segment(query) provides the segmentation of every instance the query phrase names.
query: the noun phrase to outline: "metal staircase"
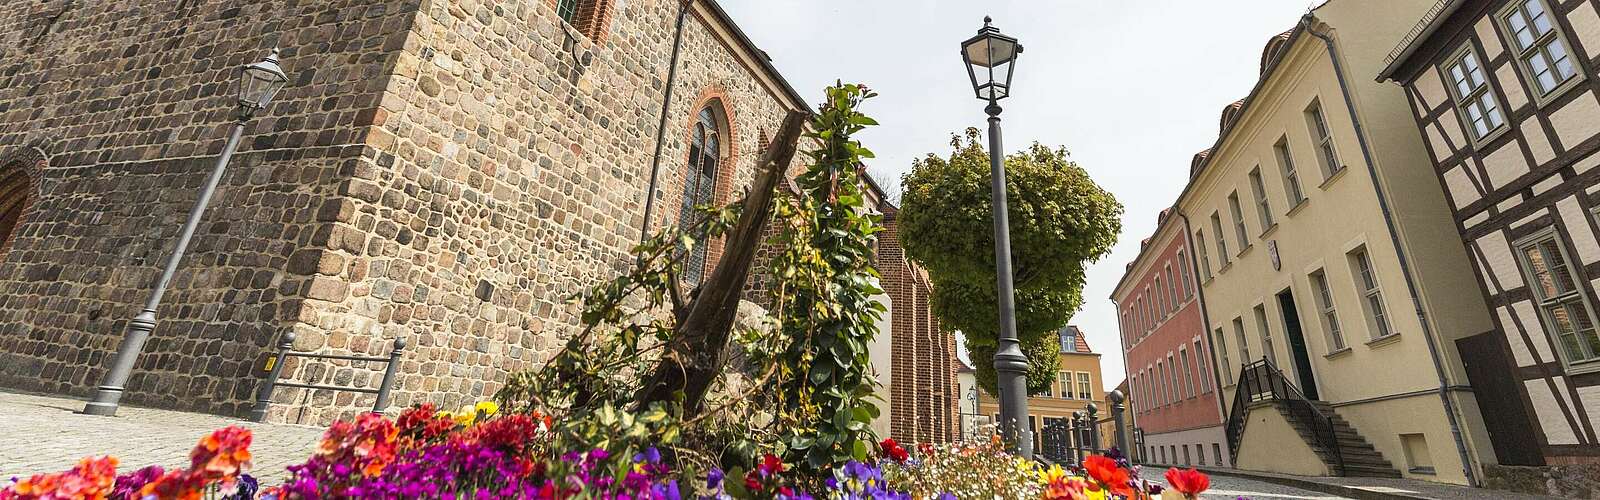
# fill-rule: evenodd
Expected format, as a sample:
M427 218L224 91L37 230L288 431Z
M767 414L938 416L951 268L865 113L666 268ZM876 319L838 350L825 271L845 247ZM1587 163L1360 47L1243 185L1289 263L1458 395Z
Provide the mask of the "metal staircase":
M1246 416L1251 408L1270 406L1279 411L1334 476L1400 477L1399 471L1387 460L1326 402L1307 399L1268 359L1263 359L1242 367L1227 423L1226 432L1232 458L1237 462L1240 446L1248 420Z

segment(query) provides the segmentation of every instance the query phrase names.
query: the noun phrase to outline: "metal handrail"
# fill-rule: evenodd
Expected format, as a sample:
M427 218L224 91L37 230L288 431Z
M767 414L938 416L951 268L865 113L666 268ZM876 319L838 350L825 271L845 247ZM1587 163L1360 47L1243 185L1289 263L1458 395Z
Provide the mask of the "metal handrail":
M1293 418L1310 428L1317 444L1330 452L1341 476L1345 474L1345 467L1335 428L1330 417L1326 415L1305 397L1269 359L1264 356L1261 360L1242 366L1234 400L1225 431L1230 447L1230 455L1236 461L1246 422L1245 411L1249 403L1261 401L1274 401L1284 403Z
M293 352L293 345L296 337L293 332L285 332L280 340L278 351L272 361L268 375L258 391L256 401L251 411L250 420L257 422L263 422L272 403L273 394L277 387L285 387L376 394L372 413L382 413L387 407L399 360L407 344L403 337L394 340L392 349L388 356L368 356ZM286 361L291 357L314 359L359 361L385 363L382 379L378 388L354 387L279 381Z

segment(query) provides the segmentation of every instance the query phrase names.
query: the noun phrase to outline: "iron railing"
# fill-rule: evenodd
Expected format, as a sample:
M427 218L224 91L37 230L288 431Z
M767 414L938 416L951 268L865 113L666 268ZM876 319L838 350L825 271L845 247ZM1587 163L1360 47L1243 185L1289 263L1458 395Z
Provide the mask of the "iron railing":
M1230 447L1230 455L1236 464L1250 405L1259 402L1282 403L1289 413L1288 417L1308 428L1316 445L1325 449L1333 458L1340 476L1346 471L1335 427L1331 419L1297 389L1272 362L1264 357L1259 361L1242 366L1225 431Z
M393 347L388 356L370 356L306 353L293 351L295 336L293 332L285 332L281 338L277 354L270 362L269 374L260 387L255 404L251 412L250 420L257 422L264 421L271 404L276 387L285 387L376 394L372 413L381 413L387 408L398 362L407 344L403 337L394 339ZM279 381L285 362L291 357L314 359L384 363L384 369L381 381L377 388L363 387L352 387Z

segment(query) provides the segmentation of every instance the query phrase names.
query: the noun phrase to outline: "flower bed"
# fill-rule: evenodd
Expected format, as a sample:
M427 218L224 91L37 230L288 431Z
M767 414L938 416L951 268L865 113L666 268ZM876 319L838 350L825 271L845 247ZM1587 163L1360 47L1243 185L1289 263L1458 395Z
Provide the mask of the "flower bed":
M44 499L183 500L206 498L232 500L334 498L385 499L476 499L499 498L562 499L904 499L1017 498L1062 499L1161 498L1161 488L1138 479L1136 469L1119 456L1090 456L1081 469L1047 468L1004 452L998 440L940 445L920 444L910 451L891 439L883 440L868 461L850 460L820 475L808 475L772 454L763 454L749 470L712 468L699 472L674 469L672 458L655 446L578 449L560 449L557 422L536 412L501 414L492 402L452 414L427 405L410 408L394 419L371 413L329 426L316 452L303 463L288 467L280 482L261 486L250 473L250 430L229 426L204 437L191 452L189 468L168 471L153 465L117 475L118 460L110 456L85 458L69 471L15 479L0 494L0 500ZM1163 498L1193 498L1208 485L1203 473L1173 469L1167 472L1167 481L1177 489Z

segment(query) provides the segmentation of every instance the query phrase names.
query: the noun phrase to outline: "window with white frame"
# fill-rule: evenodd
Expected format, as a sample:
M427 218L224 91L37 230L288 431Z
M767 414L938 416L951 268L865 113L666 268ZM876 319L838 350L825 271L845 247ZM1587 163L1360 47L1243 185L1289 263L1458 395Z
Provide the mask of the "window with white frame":
M1210 217L1213 232L1216 237L1216 249L1219 254L1218 258L1220 263L1224 268L1228 265L1230 259L1226 239L1224 236L1223 227L1219 213L1213 212Z
M1068 353L1069 352L1077 352L1077 330L1073 327L1069 326L1061 328L1058 332L1058 336L1060 352Z
M1317 148L1317 157L1324 179L1330 178L1336 173L1343 168L1338 159L1329 127L1320 104L1320 100L1314 100L1304 112L1314 143Z
M1229 194L1228 199L1229 207L1233 220L1236 236L1239 240L1240 250L1241 253L1250 246L1246 223L1243 217L1240 202L1236 191Z
M1091 383L1091 374L1088 372L1077 372L1078 384L1078 399L1089 400L1093 398Z
M1158 273L1154 280L1154 286L1158 303L1156 316L1159 318L1165 318L1169 310L1168 297L1165 292L1161 276Z
M1485 73L1471 44L1469 43L1448 62L1445 70L1458 112L1466 123L1468 131L1474 140L1480 140L1505 127L1506 123L1493 90L1486 79Z
M1276 366L1277 362L1270 327L1264 305L1258 305L1253 308L1254 315L1262 345L1262 349L1266 358Z
M1361 289L1364 299L1364 307L1371 332L1371 338L1382 338L1394 333L1386 313L1382 292L1369 255L1364 246L1349 253L1348 257L1358 285Z
M1058 394L1061 399L1073 399L1073 390L1072 386L1073 372L1067 371L1059 371L1057 377Z
M1172 267L1170 263L1165 266L1165 271L1167 286L1166 292L1169 297L1169 303L1171 311L1176 311L1181 303L1181 300L1176 290L1176 285L1173 276Z
M1218 368L1222 375L1225 387L1233 385L1233 366L1230 361L1227 348L1224 334L1222 328L1215 328L1213 335L1213 340L1216 346L1216 353L1221 364Z
M1551 96L1562 88L1563 84L1574 79L1578 74L1576 62L1571 55L1552 14L1547 8L1543 0L1513 0L1501 14L1502 27L1508 32L1520 66L1530 77L1538 94L1542 98Z
M1295 207L1305 200L1291 152L1286 137L1281 137L1273 147L1276 158L1279 163L1288 202L1291 207Z
M1321 322L1330 339L1330 343L1334 351L1345 349L1346 343L1339 322L1326 274L1323 270L1319 269L1310 275L1310 280L1315 293Z
M1162 361L1158 359L1155 364L1154 373L1157 378L1155 383L1158 396L1157 400L1159 405L1163 406L1170 401L1168 390L1170 387L1166 385L1167 371Z
M1177 254L1179 273L1182 280L1182 299L1187 300L1191 297L1192 291L1192 286L1189 268L1190 262L1186 260L1184 252L1180 251Z
M1173 354L1169 352L1166 359L1168 369L1169 383L1169 390L1171 393L1173 402L1177 402L1183 400L1182 384L1179 380L1180 373L1179 366L1177 365Z
M1569 364L1576 364L1600 359L1600 339L1597 335L1592 313L1580 289L1581 282L1569 263L1566 251L1558 233L1550 229L1521 242L1517 246L1524 273L1533 290L1546 330L1554 332Z
M1189 353L1186 347L1180 347L1178 359L1182 367L1184 392L1186 397L1193 397L1195 394L1195 387L1193 378L1192 365L1190 364Z
M1202 348L1202 341L1197 339L1193 343L1197 377L1200 387L1200 393L1210 392L1210 381L1205 362L1206 357Z
M1261 172L1259 166L1248 174L1254 201L1264 231L1275 224L1274 218L1269 201L1267 197Z
M1212 279L1212 270L1205 239L1202 232L1197 231L1195 234L1195 247L1199 253L1198 257L1201 276L1203 280L1208 281Z
M1241 356L1241 363L1250 363L1253 359L1250 353L1247 342L1244 324L1241 317L1235 317L1232 322L1236 339Z

